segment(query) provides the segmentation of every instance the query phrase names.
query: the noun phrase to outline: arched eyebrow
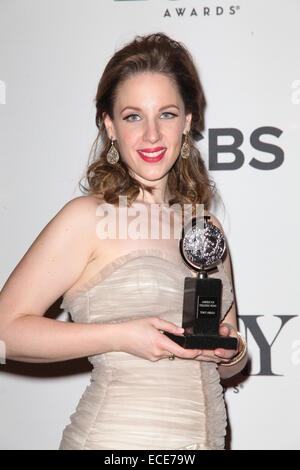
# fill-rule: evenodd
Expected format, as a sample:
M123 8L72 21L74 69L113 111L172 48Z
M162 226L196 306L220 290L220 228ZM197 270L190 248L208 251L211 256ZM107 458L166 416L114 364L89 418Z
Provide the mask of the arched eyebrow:
M165 109L172 107L177 108L179 112L180 111L179 107L177 105L171 104L169 105L163 106L163 107L159 109L159 113L160 112ZM122 109L121 113L125 111L127 109L135 110L139 111L143 111L140 108L132 106L126 106L126 107Z

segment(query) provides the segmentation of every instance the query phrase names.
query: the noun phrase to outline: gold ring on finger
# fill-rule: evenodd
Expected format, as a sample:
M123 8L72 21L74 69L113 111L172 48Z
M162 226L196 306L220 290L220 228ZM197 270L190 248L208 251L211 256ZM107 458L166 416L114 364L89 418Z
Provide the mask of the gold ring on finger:
M168 357L168 359L173 361L175 359L175 355L172 353L170 353Z

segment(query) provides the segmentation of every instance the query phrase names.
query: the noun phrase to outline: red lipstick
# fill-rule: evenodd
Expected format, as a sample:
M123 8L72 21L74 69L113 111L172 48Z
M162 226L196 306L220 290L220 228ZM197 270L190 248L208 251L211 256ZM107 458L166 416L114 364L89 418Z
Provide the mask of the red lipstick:
M143 160L149 163L153 163L158 162L163 158L165 154L167 149L163 147L155 147L157 148L147 149L143 149L137 150L138 153ZM151 154L155 154L155 156L151 156Z

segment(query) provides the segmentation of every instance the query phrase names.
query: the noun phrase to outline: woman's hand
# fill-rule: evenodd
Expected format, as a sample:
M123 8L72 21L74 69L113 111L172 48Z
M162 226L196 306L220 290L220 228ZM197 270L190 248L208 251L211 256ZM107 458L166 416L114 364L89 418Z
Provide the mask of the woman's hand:
M153 361L157 361L163 358L168 358L171 352L176 357L187 359L195 359L201 351L197 349L187 349L183 348L162 333L165 331L179 336L183 336L184 329L168 321L155 317L150 317L114 324L118 329L117 334L115 351L123 351Z
M213 350L202 350L199 355L194 359L209 362L214 362L219 364L221 362L228 362L237 354L238 350L227 350L220 348ZM219 329L219 334L223 336L238 338L237 333L234 327L228 323L222 323Z

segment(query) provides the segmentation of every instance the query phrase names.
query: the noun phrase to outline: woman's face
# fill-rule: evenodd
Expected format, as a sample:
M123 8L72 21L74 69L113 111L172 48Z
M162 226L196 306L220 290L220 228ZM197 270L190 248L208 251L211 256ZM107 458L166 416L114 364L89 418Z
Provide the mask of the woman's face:
M120 153L120 157L131 171L136 179L150 186L156 186L159 181L166 181L168 173L174 164L180 153L182 141L182 134L190 130L191 114L185 115L184 103L174 83L164 74L147 72L138 74L129 78L118 86L114 108L114 117L113 122L108 115L103 116L108 136L116 139Z

